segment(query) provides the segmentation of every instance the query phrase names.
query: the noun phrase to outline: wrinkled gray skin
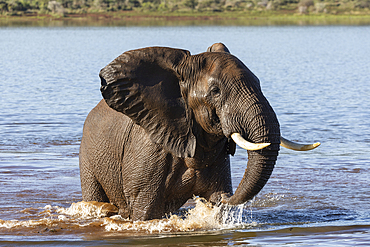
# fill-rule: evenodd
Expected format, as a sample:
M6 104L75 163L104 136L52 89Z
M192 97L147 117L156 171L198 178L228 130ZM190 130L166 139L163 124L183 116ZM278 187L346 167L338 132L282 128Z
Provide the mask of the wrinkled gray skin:
M188 51L161 47L153 47L125 52L100 71L102 93L104 98L89 114L85 122L80 150L80 168L83 200L90 201L110 202L117 206L121 215L136 220L147 220L161 217L180 208L188 199L196 195L215 203L241 204L251 199L264 187L272 172L279 150L280 136L279 123L273 110L261 91L259 80L242 62L232 55L223 44L217 43L210 47L207 52L192 56ZM254 143L271 143L270 147L257 151L248 151L248 164L243 178L233 196L232 191L229 155L235 153L235 144L230 137L235 132L240 133L245 139Z

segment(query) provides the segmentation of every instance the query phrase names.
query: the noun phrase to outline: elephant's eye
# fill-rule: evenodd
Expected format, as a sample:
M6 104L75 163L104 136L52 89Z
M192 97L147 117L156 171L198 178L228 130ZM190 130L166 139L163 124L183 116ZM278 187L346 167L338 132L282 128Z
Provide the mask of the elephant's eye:
M221 93L219 88L215 86L213 87L212 87L210 91L210 95L213 97L216 97L220 95L220 93Z

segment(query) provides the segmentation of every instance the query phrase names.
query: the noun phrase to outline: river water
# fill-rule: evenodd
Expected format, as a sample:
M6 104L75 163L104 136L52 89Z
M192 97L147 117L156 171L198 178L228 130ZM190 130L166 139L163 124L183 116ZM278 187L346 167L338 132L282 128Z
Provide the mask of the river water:
M104 246L108 245L207 246L238 245L265 246L354 246L370 244L370 82L370 26L297 26L243 27L194 26L190 27L59 27L0 28L0 238L0 245L10 246L29 245L55 245ZM215 42L222 42L260 78L263 92L277 113L283 135L290 139L302 142L322 142L321 147L309 152L297 152L281 149L273 175L265 187L253 201L235 208L222 209L222 221L214 220L221 210L198 198L184 206L181 214L170 215L165 219L142 222L130 222L116 216L108 217L109 205L82 202L79 176L78 153L84 120L88 113L101 99L98 71L124 51L149 46L167 46L188 49L193 54L202 52ZM244 150L238 149L232 160L233 187L236 188L246 168L247 156Z

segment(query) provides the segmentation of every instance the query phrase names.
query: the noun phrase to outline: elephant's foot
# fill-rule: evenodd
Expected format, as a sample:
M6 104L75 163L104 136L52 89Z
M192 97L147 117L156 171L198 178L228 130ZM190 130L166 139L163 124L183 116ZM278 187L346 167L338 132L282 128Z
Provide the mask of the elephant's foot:
M219 206L221 203L225 203L225 199L230 197L232 195L229 193L221 192L218 192L214 193L210 196L209 201L210 202L215 205Z
M118 212L118 216L119 214L122 218L126 219L130 218L130 214L128 209L126 208L120 208Z

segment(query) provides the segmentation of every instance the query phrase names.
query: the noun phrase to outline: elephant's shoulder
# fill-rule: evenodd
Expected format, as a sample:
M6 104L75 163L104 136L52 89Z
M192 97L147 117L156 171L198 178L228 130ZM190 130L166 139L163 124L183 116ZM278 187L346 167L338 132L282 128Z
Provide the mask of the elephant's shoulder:
M87 117L85 123L84 128L88 128L91 130L95 129L95 131L106 129L115 129L120 128L127 125L132 125L133 123L130 118L123 114L112 109L108 106L104 100L101 100L90 112Z
M105 100L101 100L91 111L89 114L92 117L99 121L124 121L128 121L130 120L127 116L122 113L115 110L111 108L106 104Z

